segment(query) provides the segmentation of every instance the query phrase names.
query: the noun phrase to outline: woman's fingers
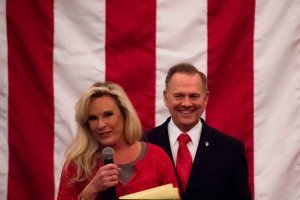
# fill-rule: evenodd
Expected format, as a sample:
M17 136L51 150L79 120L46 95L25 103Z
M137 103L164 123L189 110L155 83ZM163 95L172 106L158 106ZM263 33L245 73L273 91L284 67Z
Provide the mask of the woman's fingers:
M107 164L107 165L100 167L98 171L96 176L97 178L97 182L102 184L99 185L102 185L102 188L106 189L115 185L118 183L118 178L119 168L114 164Z

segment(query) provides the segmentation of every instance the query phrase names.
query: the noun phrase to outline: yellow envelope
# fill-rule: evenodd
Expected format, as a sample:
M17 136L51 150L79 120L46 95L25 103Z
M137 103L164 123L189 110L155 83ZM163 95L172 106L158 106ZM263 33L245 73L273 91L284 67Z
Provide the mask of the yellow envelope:
M165 199L172 200L178 200L180 199L178 189L173 187L173 185L171 184L168 184L164 185L156 187L142 191L126 195L119 197L120 200L139 199L139 200L156 199L160 199L167 200Z

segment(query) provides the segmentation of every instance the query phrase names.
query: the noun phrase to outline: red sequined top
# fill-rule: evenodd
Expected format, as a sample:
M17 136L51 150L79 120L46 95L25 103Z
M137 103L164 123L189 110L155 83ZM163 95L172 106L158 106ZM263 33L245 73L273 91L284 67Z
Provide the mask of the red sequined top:
M160 147L146 142L147 146L147 151L143 159L140 160L135 163L136 172L127 184L123 184L119 182L116 186L116 191L117 197L128 194L140 191L154 187L170 183L173 183L173 186L178 188L178 185L173 166L169 158L165 152ZM84 188L88 183L88 181L81 182L77 182L73 184L70 184L70 180L76 176L76 165L69 165L63 169L61 176L59 189L58 196L57 200L77 200L79 194ZM99 161L99 165L97 168L102 164Z

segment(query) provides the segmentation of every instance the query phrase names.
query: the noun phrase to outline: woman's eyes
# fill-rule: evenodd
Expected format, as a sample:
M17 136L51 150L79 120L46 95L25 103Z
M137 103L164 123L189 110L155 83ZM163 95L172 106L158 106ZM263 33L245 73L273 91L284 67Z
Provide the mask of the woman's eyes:
M112 111L107 111L103 113L103 117L106 118L110 117L114 114L113 113ZM91 121L98 120L98 117L94 115L90 115L88 118L88 121Z
M93 115L91 115L88 117L88 121L98 120L97 119L97 117Z
M106 111L108 112L104 112L104 117L109 117L113 115L113 112L111 111Z

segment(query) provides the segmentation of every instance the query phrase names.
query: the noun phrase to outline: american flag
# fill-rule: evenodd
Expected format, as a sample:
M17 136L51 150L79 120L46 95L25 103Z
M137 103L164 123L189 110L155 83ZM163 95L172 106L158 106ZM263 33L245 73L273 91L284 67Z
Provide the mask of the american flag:
M146 130L162 123L169 115L163 103L162 95L166 72L171 66L180 62L190 62L208 75L208 86L211 94L206 112L203 116L208 123L244 142L249 166L249 184L256 200L300 200L300 0L294 0L170 0L86 0L0 0L0 166L0 199L14 200L18 199L27 200L39 199L48 200L56 198L65 151L75 134L74 105L79 97L94 81L112 81L122 85L136 108Z

